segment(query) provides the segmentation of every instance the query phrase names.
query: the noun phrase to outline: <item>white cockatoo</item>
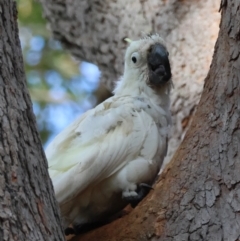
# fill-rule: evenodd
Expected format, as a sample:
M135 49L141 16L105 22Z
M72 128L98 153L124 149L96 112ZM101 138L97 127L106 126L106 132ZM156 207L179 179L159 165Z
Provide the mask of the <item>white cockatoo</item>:
M157 176L167 151L168 129L171 119L169 107L170 103L171 71L167 49L162 39L157 35L151 35L136 41L132 41L126 51L124 73L114 91L114 96L106 100L77 119L54 139L45 151L48 160L50 176L52 180L57 200L60 206L61 213L64 223L65 233L68 234L82 225L96 222L107 218L124 208L129 203L134 206L144 198ZM73 229L66 228L72 223Z

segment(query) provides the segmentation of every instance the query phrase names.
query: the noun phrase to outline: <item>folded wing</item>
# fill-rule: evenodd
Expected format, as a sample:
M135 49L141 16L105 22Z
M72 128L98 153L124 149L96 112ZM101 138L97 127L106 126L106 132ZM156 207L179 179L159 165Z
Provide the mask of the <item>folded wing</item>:
M142 109L135 109L133 104L115 103L113 106L111 99L96 108L87 112L61 133L56 138L47 148L46 153L49 165L49 172L52 179L57 199L61 205L73 198L89 186L93 185L114 174L130 161L135 159L140 155L149 160L153 158L161 148L166 149L166 139L162 140L160 139L157 126L153 119Z

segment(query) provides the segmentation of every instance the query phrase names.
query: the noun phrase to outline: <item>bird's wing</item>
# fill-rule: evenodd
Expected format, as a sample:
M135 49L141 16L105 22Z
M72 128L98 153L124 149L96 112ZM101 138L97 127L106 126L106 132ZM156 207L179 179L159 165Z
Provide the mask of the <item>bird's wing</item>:
M150 160L156 155L159 145L159 136L157 126L151 117L144 111L140 109L135 109L132 103L122 103L119 101L110 99L104 102L96 108L85 113L81 118L77 120L65 130L57 136L55 140L48 146L46 153L49 165L49 172L52 179L57 199L60 204L67 202L86 188L97 183L113 174L123 167L128 162L135 159L140 154L145 156Z

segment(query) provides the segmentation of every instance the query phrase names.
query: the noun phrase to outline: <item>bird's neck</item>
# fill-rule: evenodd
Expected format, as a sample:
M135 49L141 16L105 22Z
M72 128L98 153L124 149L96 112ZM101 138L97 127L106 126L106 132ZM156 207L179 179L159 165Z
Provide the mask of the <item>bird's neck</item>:
M121 80L118 82L116 87L114 91L115 96L128 96L144 98L150 99L152 103L153 103L158 106L160 106L164 109L168 109L170 104L170 95L169 95L171 87L171 82L167 83L159 88L153 88L147 85L145 80L131 81L127 81L130 79L123 76Z

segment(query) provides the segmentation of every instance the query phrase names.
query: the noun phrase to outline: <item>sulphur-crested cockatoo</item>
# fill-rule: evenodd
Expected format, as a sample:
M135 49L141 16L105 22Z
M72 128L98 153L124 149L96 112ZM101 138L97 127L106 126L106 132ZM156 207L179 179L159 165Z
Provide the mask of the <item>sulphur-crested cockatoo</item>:
M151 35L136 41L132 41L126 51L124 73L114 91L114 96L106 100L93 109L86 112L56 137L46 149L46 154L49 166L49 171L64 222L64 229L72 224L75 229L83 224L88 224L102 220L121 210L129 203L135 206L147 194L159 171L167 151L167 135L171 117L169 107L170 101L169 94L171 87L171 72L167 49L162 39L157 35ZM70 232L68 227L65 232Z

